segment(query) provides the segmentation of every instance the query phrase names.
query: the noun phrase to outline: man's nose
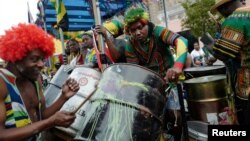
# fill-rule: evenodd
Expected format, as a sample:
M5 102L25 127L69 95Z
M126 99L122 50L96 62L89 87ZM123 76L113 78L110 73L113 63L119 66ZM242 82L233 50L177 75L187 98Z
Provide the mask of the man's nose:
M139 35L140 34L140 30L138 29L136 29L135 32L136 35Z

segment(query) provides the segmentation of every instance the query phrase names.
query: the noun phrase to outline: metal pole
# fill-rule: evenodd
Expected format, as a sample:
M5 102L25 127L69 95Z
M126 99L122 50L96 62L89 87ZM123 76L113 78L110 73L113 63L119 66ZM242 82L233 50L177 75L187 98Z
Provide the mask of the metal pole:
M62 47L62 48L63 62L65 66L68 62L67 61L67 57L65 52L64 39L63 31L59 26L59 31L60 39Z
M182 129L184 137L184 141L189 141L188 131L187 122L185 111L184 102L184 100L182 88L182 84L180 83L178 83L177 86L178 96L179 98L180 108L182 123L182 127L183 127Z
M164 14L166 27L168 27L168 21L167 10L165 2L165 0L163 0L163 2Z
M97 37L98 45L98 47L100 51L100 56L102 67L102 72L107 66L107 60L105 54L105 45L104 41L103 36L99 34ZM93 7L94 17L96 25L101 25L101 17L100 6L100 2L97 0L92 0Z

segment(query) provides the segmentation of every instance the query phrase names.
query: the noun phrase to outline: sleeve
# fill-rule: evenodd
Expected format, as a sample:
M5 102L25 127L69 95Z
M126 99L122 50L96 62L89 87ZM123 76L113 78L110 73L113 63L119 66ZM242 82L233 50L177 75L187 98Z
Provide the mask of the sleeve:
M175 41L175 46L177 51L175 52L177 53L176 60L174 66L175 67L182 69L183 69L184 65L186 61L187 55L188 42L187 39L186 39L183 37L178 37Z
M157 26L155 32L156 30L156 35L159 36L162 41L169 46L170 45L175 47L176 51L176 60L174 66L175 67L181 69L183 69L187 56L188 42L185 38L167 29L167 28Z
M246 49L244 49L249 42L250 36L249 28L250 24L249 20L247 20L248 16L246 16L250 13L246 12L239 12L237 11L232 14L231 14L229 18L225 19L223 23L222 24L222 30L221 35L216 41L213 47L214 55L219 59L224 62L231 58L232 59L236 58L240 56L240 52L243 48L244 51Z
M250 22L248 20L248 24L247 22L244 26L246 38L248 45L250 42Z

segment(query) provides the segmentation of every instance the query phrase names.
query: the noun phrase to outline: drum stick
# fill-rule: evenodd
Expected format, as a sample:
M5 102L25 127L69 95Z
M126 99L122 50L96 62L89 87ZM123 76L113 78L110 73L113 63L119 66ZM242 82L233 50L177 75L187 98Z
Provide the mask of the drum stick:
M215 22L216 26L219 26L217 27L221 28L221 25L214 15L209 11L207 12L210 18Z
M97 88L87 96L85 100L84 98L84 102L83 100L81 104L80 102L80 105L74 110L71 112L75 114L89 99L93 96L97 89Z

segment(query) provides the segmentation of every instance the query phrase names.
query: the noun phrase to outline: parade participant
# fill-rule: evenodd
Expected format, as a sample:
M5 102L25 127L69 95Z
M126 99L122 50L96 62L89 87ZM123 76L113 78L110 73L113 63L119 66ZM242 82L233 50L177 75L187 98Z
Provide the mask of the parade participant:
M108 49L106 48L105 47L105 52L109 59L109 60L113 61L113 60L110 54L109 49L116 49L114 50L119 52L119 54L123 54L123 56L116 60L116 63L121 62L126 62L126 59L124 55L125 50L126 40L122 38L118 39L120 38L115 38L117 35L111 33L110 30L109 30L105 27L101 25L96 25L95 30L93 30L97 33L102 35L106 44L108 48ZM120 28L122 27L117 27Z
M0 69L0 114L0 140L3 141L27 140L31 141L38 140L42 140L41 136L41 132L51 127L58 126L68 127L75 119L75 115L70 112L59 111L62 105L79 90L79 84L73 79L68 79L64 84L62 88L62 93L55 103L48 107L45 106L45 99L42 92L42 86L40 78L40 72L44 66L44 59L52 55L54 51L54 44L51 36L47 34L40 28L32 24L19 24L18 26L6 31L5 35L0 36L0 57L7 62L6 69Z
M191 53L192 58L193 66L197 67L200 66L208 66L213 65L213 63L217 60L212 56L213 55L208 52L210 51L207 51L207 47L204 47L200 48L200 46L198 42L194 42L193 47L194 45L194 48L192 52Z
M204 66L206 65L205 58L205 54L201 48L200 47L198 42L194 42L193 47L194 45L194 48L192 52L191 53L192 58L193 66Z
M186 61L187 53L187 43L188 43L186 39L164 27L158 26L149 21L149 14L144 9L140 8L130 8L125 14L124 22L124 26L127 37L126 41L124 54L116 48L109 46L109 50L112 57L116 62L120 57L125 56L127 63L134 63L143 66L152 70L158 74L163 78L170 82L176 82L182 73L183 68ZM176 60L175 62L170 49L170 45L171 46L175 47L176 51ZM179 140L180 135L175 135L175 139Z
M247 98L249 94L248 90L250 89L249 82L250 82L249 77L245 76L244 72L249 72L250 63L249 58L250 36L250 7L243 7L245 4L245 0L218 0L215 5L211 9L211 13L220 12L225 18L221 25L221 28L219 32L219 36L215 43L213 49L215 57L216 57L225 63L226 66L230 75L231 81L231 87L234 92L238 95L245 95ZM246 118L247 113L246 106L243 101L239 102L236 101L236 108L241 112L243 108L243 113L238 112L239 124L246 124L250 118ZM241 119L245 116L245 120Z
M97 67L98 65L97 60L96 53L94 49L93 40L93 36L91 32L89 31L85 32L82 35L82 47L85 53L84 64L89 66L92 67Z
M146 67L158 73L163 77L166 77L170 81L177 81L179 76L182 72L183 67L185 63L187 55L187 40L179 35L163 27L155 25L149 21L149 15L144 9L140 8L131 8L126 12L124 21L126 34L128 35L128 40L125 47L125 56L128 63L135 63ZM110 53L113 59L116 60L123 55L115 48L109 47ZM169 47L171 45L176 47L176 53L177 55L175 63Z
M88 32L90 31L84 33L82 39L83 39L83 43L82 45L83 47L88 49L88 53L86 54L85 61L86 64L91 64L92 61L92 64L98 64L96 51L94 47L93 32L94 34L94 36L97 37L97 34L101 34L104 38L103 37L105 44L106 42L104 50L106 57L107 64L111 64L114 62L110 54L108 47L113 48L119 49L119 51L120 51L124 50L125 42L125 40L123 39L118 39L114 38L104 26L100 25L96 25L92 32ZM120 57L116 62L125 62L125 61L124 57ZM96 46L98 46L97 42L96 41Z
M72 38L73 39L68 40L66 44L66 48L68 48L70 53L70 65L80 65L84 64L84 56L81 50L80 45L78 41L76 39Z

